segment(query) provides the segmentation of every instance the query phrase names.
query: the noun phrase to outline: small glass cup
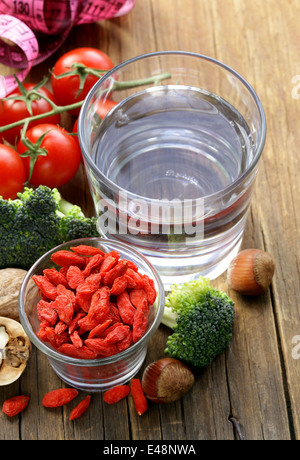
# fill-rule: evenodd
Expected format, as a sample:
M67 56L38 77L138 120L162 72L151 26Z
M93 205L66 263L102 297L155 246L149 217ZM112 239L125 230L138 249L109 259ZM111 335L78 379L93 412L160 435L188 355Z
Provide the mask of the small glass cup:
M122 243L110 241L106 239L96 238L74 240L63 244L46 253L29 270L22 284L19 297L19 314L22 325L31 342L42 352L47 356L51 366L56 374L69 385L84 391L93 392L105 391L110 388L129 381L140 370L146 355L149 341L159 326L164 308L164 289L159 276L156 271L146 259L134 249ZM51 255L58 250L66 250L81 244L88 245L99 248L104 252L115 250L119 252L121 257L135 263L138 267L140 273L146 274L153 279L157 295L156 301L151 308L146 333L139 341L121 353L102 359L79 359L70 357L58 352L48 343L41 340L37 335L40 326L36 306L40 298L39 291L31 276L42 274L44 269L56 267L51 260Z
M79 137L90 187L98 219L98 226L101 236L130 244L147 257L159 272L166 289L172 284L188 281L202 275L212 279L224 272L240 247L259 161L265 144L266 124L263 108L253 88L236 72L224 64L206 56L184 51L164 51L135 57L107 72L91 90L83 104L79 118ZM109 105L111 99L118 103L102 120L98 114Z

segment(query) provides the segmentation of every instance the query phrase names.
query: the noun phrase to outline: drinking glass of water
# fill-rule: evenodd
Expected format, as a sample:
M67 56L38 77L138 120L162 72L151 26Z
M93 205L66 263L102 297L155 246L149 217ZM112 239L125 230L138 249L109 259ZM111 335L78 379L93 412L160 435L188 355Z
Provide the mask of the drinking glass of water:
M135 57L117 66L102 77L89 93L82 107L79 119L79 138L90 188L98 218L98 228L100 236L129 244L143 254L158 271L166 288L175 283L180 283L203 276L213 279L226 270L231 260L238 252L243 235L253 187L265 141L266 123L263 108L254 90L244 78L224 64L209 57L190 52L176 51L164 51Z

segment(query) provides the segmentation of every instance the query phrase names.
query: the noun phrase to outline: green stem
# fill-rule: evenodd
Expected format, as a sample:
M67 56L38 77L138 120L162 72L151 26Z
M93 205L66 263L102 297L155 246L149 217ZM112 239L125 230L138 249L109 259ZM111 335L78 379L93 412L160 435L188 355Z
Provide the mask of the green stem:
M0 127L0 133L12 128L23 125L26 122L30 123L30 122L42 119L46 117L52 116L58 114L74 109L81 107L83 101L79 101L79 102L72 104L64 106L56 106L55 108L48 112L28 117L10 124Z
M46 149L41 147L41 143L46 135L50 130L47 131L42 135L39 138L35 143L31 142L26 136L26 132L28 128L29 120L28 122L28 118L24 123L20 133L21 135L21 141L28 150L23 153L19 155L22 157L30 157L29 169L29 173L28 178L24 185L26 185L30 182L35 164L38 156L45 156L49 153Z
M74 206L73 204L66 200L62 198L61 198L59 202L58 211L63 214L61 215L67 216ZM82 212L82 216L84 216L83 214Z
M32 90L28 93L35 95L40 98L44 99L46 101L51 105L52 109L56 109L58 107L57 104L56 104L50 99L45 95L40 93L39 92L35 90Z
M54 103L44 96L39 94L43 98L48 101L51 105L53 107L51 111L44 113L32 116L30 116L4 126L0 126L0 133L5 131L25 124L25 123L29 124L30 122L40 120L47 117L59 114L76 109L81 107L84 101L79 101L75 103L64 106L59 106ZM142 79L120 82L115 80L112 90L114 91L118 91L144 85L155 84L163 80L171 77L170 73L164 73L159 75Z
M161 319L161 323L168 327L172 329L174 329L177 323L176 318L177 320L177 314L169 307L165 306L163 315Z
M170 73L165 72L165 73L155 76L142 79L121 82L119 81L115 81L112 88L112 91L117 90L121 90L133 88L139 86L143 86L148 85L153 83L154 85L158 84L161 80L167 79L171 77Z

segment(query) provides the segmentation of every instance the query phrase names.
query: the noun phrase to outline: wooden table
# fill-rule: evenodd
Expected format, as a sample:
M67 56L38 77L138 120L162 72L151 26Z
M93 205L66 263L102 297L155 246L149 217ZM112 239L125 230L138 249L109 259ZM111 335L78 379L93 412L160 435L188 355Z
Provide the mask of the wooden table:
M260 247L272 253L276 262L276 271L271 288L267 294L254 298L246 298L228 290L225 275L214 281L214 285L229 292L236 303L236 318L233 338L228 350L218 357L210 367L197 373L195 386L181 401L167 405L149 404L149 410L141 417L137 416L131 398L110 407L104 403L101 394L94 394L89 411L75 423L68 420L69 408L48 410L41 406L42 396L48 391L64 385L52 370L45 356L34 348L28 366L20 381L0 389L0 402L11 396L21 393L31 395L30 405L22 415L13 419L0 415L1 431L0 438L4 440L180 440L283 440L300 439L300 353L295 346L300 342L299 234L300 96L297 86L300 80L300 29L299 25L300 5L298 0L184 0L137 0L134 8L127 16L74 28L63 46L45 62L32 69L28 81L39 81L62 53L79 46L91 46L99 48L108 54L116 64L136 55L157 50L173 49L194 51L217 58L241 73L255 88L265 109L268 127L267 139L257 180L242 247ZM83 167L77 175L62 191L65 198L75 201L91 214L93 210ZM150 344L145 364L162 357L168 329L161 326Z

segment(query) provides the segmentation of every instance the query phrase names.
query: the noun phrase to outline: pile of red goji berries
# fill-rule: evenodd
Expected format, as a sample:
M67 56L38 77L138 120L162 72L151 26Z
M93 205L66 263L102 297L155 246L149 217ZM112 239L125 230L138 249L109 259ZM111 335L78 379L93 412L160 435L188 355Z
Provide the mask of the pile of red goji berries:
M131 393L137 414L141 415L146 412L148 405L147 400L143 392L141 381L136 378L131 380L130 385L125 384L116 386L106 391L103 396L104 401L109 404L114 404L125 398ZM47 408L56 408L70 403L79 394L78 390L71 388L60 388L48 392L43 398L42 405ZM2 412L11 417L15 416L22 412L27 406L30 400L29 396L20 395L9 398L3 403ZM69 417L69 420L74 420L82 416L88 410L91 400L91 396L88 395L78 403L72 410Z
M86 245L79 245L68 250L61 250L52 254L51 259L59 268L44 269L42 275L34 275L33 279L40 291L41 299L37 305L37 312L40 323L38 334L40 339L47 342L60 352L71 357L86 359L98 359L114 355L126 349L142 338L146 331L150 308L155 301L157 295L154 282L148 275L140 273L137 266L131 261L121 258L117 251L112 251L105 253L98 248Z

